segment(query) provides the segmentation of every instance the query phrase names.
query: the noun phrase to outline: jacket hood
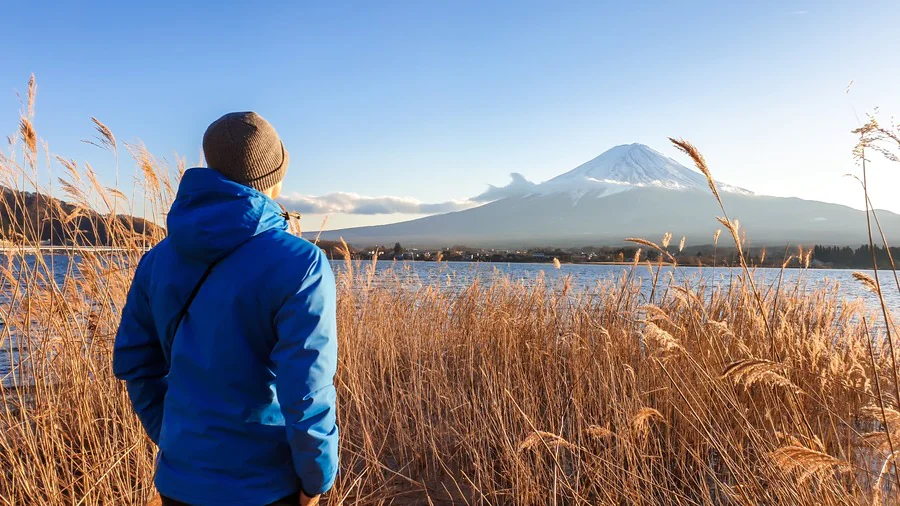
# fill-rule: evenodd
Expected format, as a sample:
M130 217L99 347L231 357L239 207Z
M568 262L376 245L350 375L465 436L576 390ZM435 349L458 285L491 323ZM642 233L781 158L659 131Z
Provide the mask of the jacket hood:
M184 173L174 202L167 218L168 237L177 251L181 254L208 262L213 261L228 253L252 237L273 229L287 230L288 225L280 207L274 200L254 189L231 181L213 169L203 168L192 168Z

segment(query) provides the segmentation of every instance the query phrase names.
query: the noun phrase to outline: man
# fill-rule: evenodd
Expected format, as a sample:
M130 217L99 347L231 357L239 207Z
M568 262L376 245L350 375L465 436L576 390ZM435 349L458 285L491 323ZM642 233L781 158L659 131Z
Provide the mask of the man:
M333 485L337 470L338 429L336 425L334 377L337 362L335 280L327 258L319 248L289 233L285 214L276 202L290 158L273 127L256 113L229 113L210 125L202 141L208 167L186 170L167 220L168 237L142 258L126 301L114 348L113 367L116 377L125 381L133 407L150 439L160 447L155 482L164 505L245 506L312 504Z

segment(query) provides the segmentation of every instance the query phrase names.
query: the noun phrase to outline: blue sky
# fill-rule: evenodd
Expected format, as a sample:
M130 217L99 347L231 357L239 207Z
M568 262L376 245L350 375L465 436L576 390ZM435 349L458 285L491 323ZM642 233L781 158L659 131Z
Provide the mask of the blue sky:
M15 92L24 92L30 73L39 80L36 126L53 153L91 163L110 185L113 179L112 158L79 140L92 137L91 114L105 122L121 140L143 141L155 155L172 160L176 152L194 163L199 159L201 135L209 122L228 110L255 110L275 124L293 158L284 191L314 197L340 192L367 197L403 197L393 214L334 214L328 228L408 219L418 205L470 199L490 184L504 185L513 171L540 182L568 170L617 144L643 142L687 164L666 142L667 135L688 138L704 151L716 178L765 194L805 197L860 207L862 197L845 173L856 171L851 155L856 119L879 105L886 118L900 111L896 50L900 45L900 1L803 1L739 2L294 2L115 2L71 2L65 8L45 1L19 2L5 6L0 46L6 48L0 67L0 125L5 135L16 130L19 107ZM899 212L900 168L878 163L873 170L875 204ZM306 228L317 228L323 216L311 214L304 219ZM130 174L134 164L124 160L121 171Z

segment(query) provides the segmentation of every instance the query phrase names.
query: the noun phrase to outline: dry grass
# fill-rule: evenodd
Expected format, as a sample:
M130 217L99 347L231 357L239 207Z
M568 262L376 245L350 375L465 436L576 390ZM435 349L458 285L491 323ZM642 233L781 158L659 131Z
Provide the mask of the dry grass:
M374 273L374 264L345 261L338 276L340 364L337 380L343 473L329 499L329 504L801 504L818 505L894 503L899 499L894 461L900 406L892 343L883 332L868 329L873 317L859 305L842 300L836 288L806 292L779 285L757 291L746 269L727 286L677 285L669 279L647 299L635 278L638 257L630 274L583 292L540 280L527 285L500 277L453 292L395 275ZM2 257L2 342L17 351L18 365L0 392L0 504L143 505L152 497L153 449L132 413L125 389L111 374L110 350L132 271L142 252L127 226L107 217L120 250L104 253L69 250L64 264L28 252L33 223L12 223L2 233L19 248ZM166 210L174 183L169 170L138 148L133 197L127 200L95 183L91 173L63 160L62 187L75 202L112 209L141 205L148 215ZM0 158L0 182L9 187L39 189L37 159L26 136L21 165L14 156ZM110 130L96 120L103 146L115 160L117 145ZM687 150L716 187L699 151L683 142ZM737 239L737 224L725 217L722 223ZM640 243L664 252L671 234L659 245Z

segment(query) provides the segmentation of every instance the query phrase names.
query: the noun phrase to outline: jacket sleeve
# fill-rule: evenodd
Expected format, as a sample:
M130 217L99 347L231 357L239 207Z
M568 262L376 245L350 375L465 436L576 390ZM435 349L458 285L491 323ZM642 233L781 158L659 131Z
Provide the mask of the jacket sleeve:
M116 336L113 354L113 372L117 378L126 382L126 387L134 409L150 439L158 445L163 413L163 404L167 389L166 376L168 372L168 366L152 318L145 286L147 276L143 260L138 267L123 309L121 322Z
M277 341L271 356L276 376L276 390L284 417L288 440L292 450L293 462L304 492L311 496L326 492L333 486L338 468L338 432L335 407L336 393L333 381L337 364L337 338L335 282L333 273L324 252L320 252L298 290L288 299L278 312L275 319Z

